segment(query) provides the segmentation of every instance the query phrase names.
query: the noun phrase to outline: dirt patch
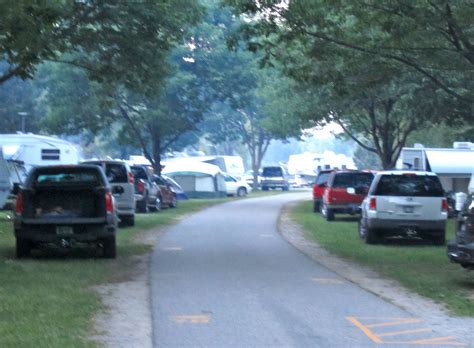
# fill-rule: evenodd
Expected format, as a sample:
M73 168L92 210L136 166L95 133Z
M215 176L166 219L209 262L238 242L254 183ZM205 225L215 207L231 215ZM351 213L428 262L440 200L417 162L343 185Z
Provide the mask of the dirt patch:
M106 310L97 314L94 319L94 323L96 335L91 339L106 347L152 347L152 320L150 295L149 272L151 251L143 255L133 256L126 260L127 266L125 271L117 271L108 283L96 287L95 289L100 295ZM139 233L135 236L134 242L147 245L153 247L157 242L160 236L166 232L166 227Z
M474 347L474 318L451 317L446 309L441 305L408 290L394 280L384 278L372 269L346 261L328 252L307 236L301 227L290 218L289 211L298 202L294 202L284 206L279 219L279 232L287 241L309 257L347 280L372 293L391 302L416 317L421 318L438 331L447 332L458 337L470 346Z

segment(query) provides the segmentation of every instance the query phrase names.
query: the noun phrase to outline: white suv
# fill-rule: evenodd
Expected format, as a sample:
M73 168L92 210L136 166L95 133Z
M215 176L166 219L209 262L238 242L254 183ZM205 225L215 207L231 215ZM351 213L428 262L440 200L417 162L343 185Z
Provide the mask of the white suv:
M436 245L444 245L448 206L441 183L435 173L418 171L384 171L376 174L370 188L369 193L361 205L361 218L359 224L359 234L369 245L382 241L386 237L402 236L411 237L420 237L430 239Z

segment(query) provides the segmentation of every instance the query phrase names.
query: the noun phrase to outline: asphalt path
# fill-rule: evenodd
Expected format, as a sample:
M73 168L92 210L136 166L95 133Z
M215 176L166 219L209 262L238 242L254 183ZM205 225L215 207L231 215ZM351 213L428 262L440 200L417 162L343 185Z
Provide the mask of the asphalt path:
M158 347L353 347L402 346L431 347L435 345L457 346L462 344L455 339L426 327L416 317L349 282L307 257L285 241L279 234L277 227L279 213L284 204L298 199L308 199L310 192L305 192L234 201L210 208L187 218L170 229L160 240L153 253L150 273L154 345Z

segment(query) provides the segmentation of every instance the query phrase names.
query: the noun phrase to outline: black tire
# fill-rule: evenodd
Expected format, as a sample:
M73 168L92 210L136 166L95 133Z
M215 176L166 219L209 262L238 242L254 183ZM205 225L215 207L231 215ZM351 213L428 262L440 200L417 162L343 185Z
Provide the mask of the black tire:
M177 206L177 200L176 195L169 204L169 207L172 208L176 208Z
M363 223L362 217L358 223L359 236L364 240L366 244L376 244L380 242L380 237L378 234L377 230L366 227L365 223Z
M158 196L150 207L150 210L155 212L159 212L160 211L162 206L161 205L162 200L160 196Z
M321 206L320 201L313 201L313 212L318 213L319 213L321 208L320 206L320 204Z
M128 215L126 216L122 216L120 217L121 223L124 226L134 226L135 224L135 216L133 215Z
M241 187L239 188L238 188L237 192L237 196L239 197L243 197L247 195L247 191L245 187Z
M267 191L270 189L266 186L262 186L262 191Z
M431 237L431 242L432 240L433 245L439 246L443 246L446 245L446 238L444 230L441 234L437 235Z
M19 238L17 238L16 241L16 257L19 258L23 258L30 255L31 249L32 249L32 245L31 241Z
M148 213L149 209L148 208L148 195L146 195L141 201L137 202L137 211L140 213Z
M103 257L106 258L116 258L116 238L115 236L111 236L102 240Z
M283 188L282 186L282 191L288 191L289 190L289 186L284 186Z
M335 217L335 215L334 211L330 208L329 208L324 204L323 203L321 211L323 216L325 217L327 221L334 221Z

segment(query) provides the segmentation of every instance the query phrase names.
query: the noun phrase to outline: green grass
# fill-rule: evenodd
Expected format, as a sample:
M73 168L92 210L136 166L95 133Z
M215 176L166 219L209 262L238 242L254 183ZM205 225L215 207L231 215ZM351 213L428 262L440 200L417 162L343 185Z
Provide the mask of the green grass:
M292 219L300 224L308 235L329 251L346 259L371 267L384 276L398 280L404 286L424 296L446 305L453 314L464 316L474 316L474 272L467 272L458 265L450 263L446 255L446 248L432 246L427 243L417 243L409 242L380 245L367 245L358 237L357 220L347 215L336 215L336 221L328 222L319 215L312 212L312 202L305 202L296 206L291 213ZM454 232L453 220L448 223L448 239L453 238Z
M15 244L11 222L6 219L7 213L0 213L0 347L91 347L96 345L87 339L93 333L92 320L94 314L103 307L99 297L92 287L118 278L130 265L129 256L145 253L151 246L138 244L133 237L142 231L171 224L184 215L194 212L209 206L227 201L227 199L217 199L215 200L194 200L179 202L178 209L168 209L155 213L137 215L135 227L118 230L118 258L114 260L101 259L96 251L89 249L77 249L67 255L54 250L33 254L32 258L17 260L14 255Z

